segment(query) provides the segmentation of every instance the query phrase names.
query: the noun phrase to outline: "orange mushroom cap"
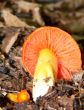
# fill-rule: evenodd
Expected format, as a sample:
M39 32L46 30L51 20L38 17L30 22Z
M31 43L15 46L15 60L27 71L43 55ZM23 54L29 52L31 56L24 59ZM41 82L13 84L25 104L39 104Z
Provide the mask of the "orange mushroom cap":
M30 100L30 96L28 92L25 90L21 90L20 94L19 92L17 96L17 101L20 103L25 101L29 101Z
M30 100L30 96L28 92L26 91L28 90L22 90L18 93L8 93L7 96L10 100L14 102L19 103L26 101L29 101Z
M35 68L36 67L39 55L39 53L42 49L46 49L46 48L52 51L57 58L58 62L57 64L58 66L57 78L59 79L63 78L61 79L71 79L72 75L71 73L78 72L81 68L81 55L79 47L74 39L66 32L58 28L54 27L44 26L46 27L42 27L37 29L29 35L23 46L23 51L22 58L23 64L27 71L33 76L34 76Z

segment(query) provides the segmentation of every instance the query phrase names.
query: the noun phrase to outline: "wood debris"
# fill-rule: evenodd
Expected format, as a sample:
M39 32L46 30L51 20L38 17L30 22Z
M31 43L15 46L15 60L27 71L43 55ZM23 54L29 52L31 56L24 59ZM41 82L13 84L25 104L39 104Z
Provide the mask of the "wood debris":
M75 1L71 0L58 0L60 1L56 3L48 4L47 7L50 8L60 9L63 10L61 9L66 10L66 9L69 10L74 10L76 7L76 9L80 7L84 7L84 0L73 0Z
M45 24L41 16L40 11L41 5L36 3L32 3L25 1L21 1L23 0L19 1L15 1L16 6L17 4L18 12L22 12L29 13L27 12L32 11L33 16L33 20L39 24L39 25L44 26Z
M33 3L25 1L19 0L21 1L14 1L15 5L16 4L19 11L20 12L26 12L29 13L27 12L32 11L37 7L41 7L41 5L36 3Z
M36 7L33 11L33 20L39 24L39 25L44 26L45 24L40 14L40 10L39 7Z
M73 74L73 80L75 84L76 82L76 84L80 82L81 81L83 76L84 76L84 71L82 70L81 69L80 74L77 73Z

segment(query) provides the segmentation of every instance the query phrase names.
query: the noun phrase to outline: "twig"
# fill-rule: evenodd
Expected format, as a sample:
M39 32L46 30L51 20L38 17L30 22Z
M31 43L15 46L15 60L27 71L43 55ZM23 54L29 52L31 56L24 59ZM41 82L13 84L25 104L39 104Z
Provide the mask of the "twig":
M15 93L19 93L19 91L7 90L3 88L0 87L0 91L1 91L5 92L3 91L7 92L11 93L9 92Z

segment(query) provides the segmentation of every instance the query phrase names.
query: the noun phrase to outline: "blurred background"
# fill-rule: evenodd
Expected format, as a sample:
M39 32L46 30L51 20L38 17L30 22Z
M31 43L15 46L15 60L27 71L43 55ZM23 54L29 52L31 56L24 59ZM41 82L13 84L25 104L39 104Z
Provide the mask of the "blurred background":
M18 27L27 26L35 28L47 25L49 26L53 26L58 27L66 31L72 35L73 37L78 43L81 49L82 55L82 59L84 63L84 0L0 0L0 28L9 26L7 27L13 26ZM83 67L84 69L84 66Z

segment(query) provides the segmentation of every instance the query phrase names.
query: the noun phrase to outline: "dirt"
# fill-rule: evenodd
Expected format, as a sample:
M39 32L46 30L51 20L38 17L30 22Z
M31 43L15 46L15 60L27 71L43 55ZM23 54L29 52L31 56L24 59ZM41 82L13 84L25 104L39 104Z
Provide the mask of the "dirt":
M0 101L1 99L0 105L1 105L3 109L2 110L6 109L7 110L28 110L26 109L31 110L83 110L84 108L84 79L82 75L81 80L81 82L79 79L79 82L75 84L75 82L74 81L68 82L63 80L59 81L56 82L55 86L54 86L52 91L51 91L43 97L40 97L35 104L32 99L32 77L27 73L23 67L22 62L22 47L25 40L29 33L30 34L33 30L34 29L26 28L18 28L19 30L18 36L12 47L11 47L9 52L7 54L2 48L0 55L0 86L1 92ZM7 93L17 91L23 90L21 89L27 89L31 96L31 98L30 102L26 102L19 104L20 103L15 103L9 100L5 94L5 96L1 93L5 92ZM3 31L2 32L3 37L2 41L4 40L7 34L8 33L14 31L14 28L17 29L14 27L5 27L7 28L2 28ZM12 34L11 35L10 33L11 37L13 37Z
M22 64L22 49L24 41L25 41L29 34L37 28L42 26L45 25L57 26L67 31L75 37L81 49L82 57L82 61L84 62L84 39L83 35L84 35L83 29L84 29L83 17L84 17L82 13L84 9L82 6L82 0L81 1L79 5L76 5L79 7L74 6L75 10L73 8L73 4L74 3L70 2L72 4L68 6L68 11L69 12L65 11L63 3L61 3L58 5L56 5L58 2L54 5L50 4L51 1L45 6L42 5L44 4L38 4L39 1L41 3L41 0L37 0L38 2L35 3L35 0L30 1L33 3L29 6L33 6L35 8L37 7L41 10L39 11L34 10L37 14L37 16L32 15L34 14L33 9L32 7L29 8L19 7L16 0L4 0L0 3L1 9L0 7L0 12L3 13L3 9L7 11L5 14L9 13L9 15L6 19L6 15L0 16L0 110L84 110L84 70L80 71L82 75L76 76L78 75L74 76L72 81L68 81L62 80L56 82L54 87L44 96L39 98L35 103L32 98L32 78L28 72L26 72L26 71ZM18 103L12 102L9 98L8 100L7 94L11 92L13 93L18 92L23 89L25 89L29 92L30 96L30 101L28 102ZM75 27L79 26L74 24L79 22L80 24L81 29L79 29ZM62 10L63 8L66 13L66 16ZM29 1L25 1L26 4L28 2L27 6L28 5L29 5ZM75 28L72 28L71 24L73 24ZM82 69L84 69L84 63L82 65ZM79 14L76 10L76 8L79 12ZM14 23L16 19L17 23ZM73 19L73 14L75 15ZM19 17L16 15L20 15ZM70 20L67 19L70 18ZM76 20L77 18L78 22Z

